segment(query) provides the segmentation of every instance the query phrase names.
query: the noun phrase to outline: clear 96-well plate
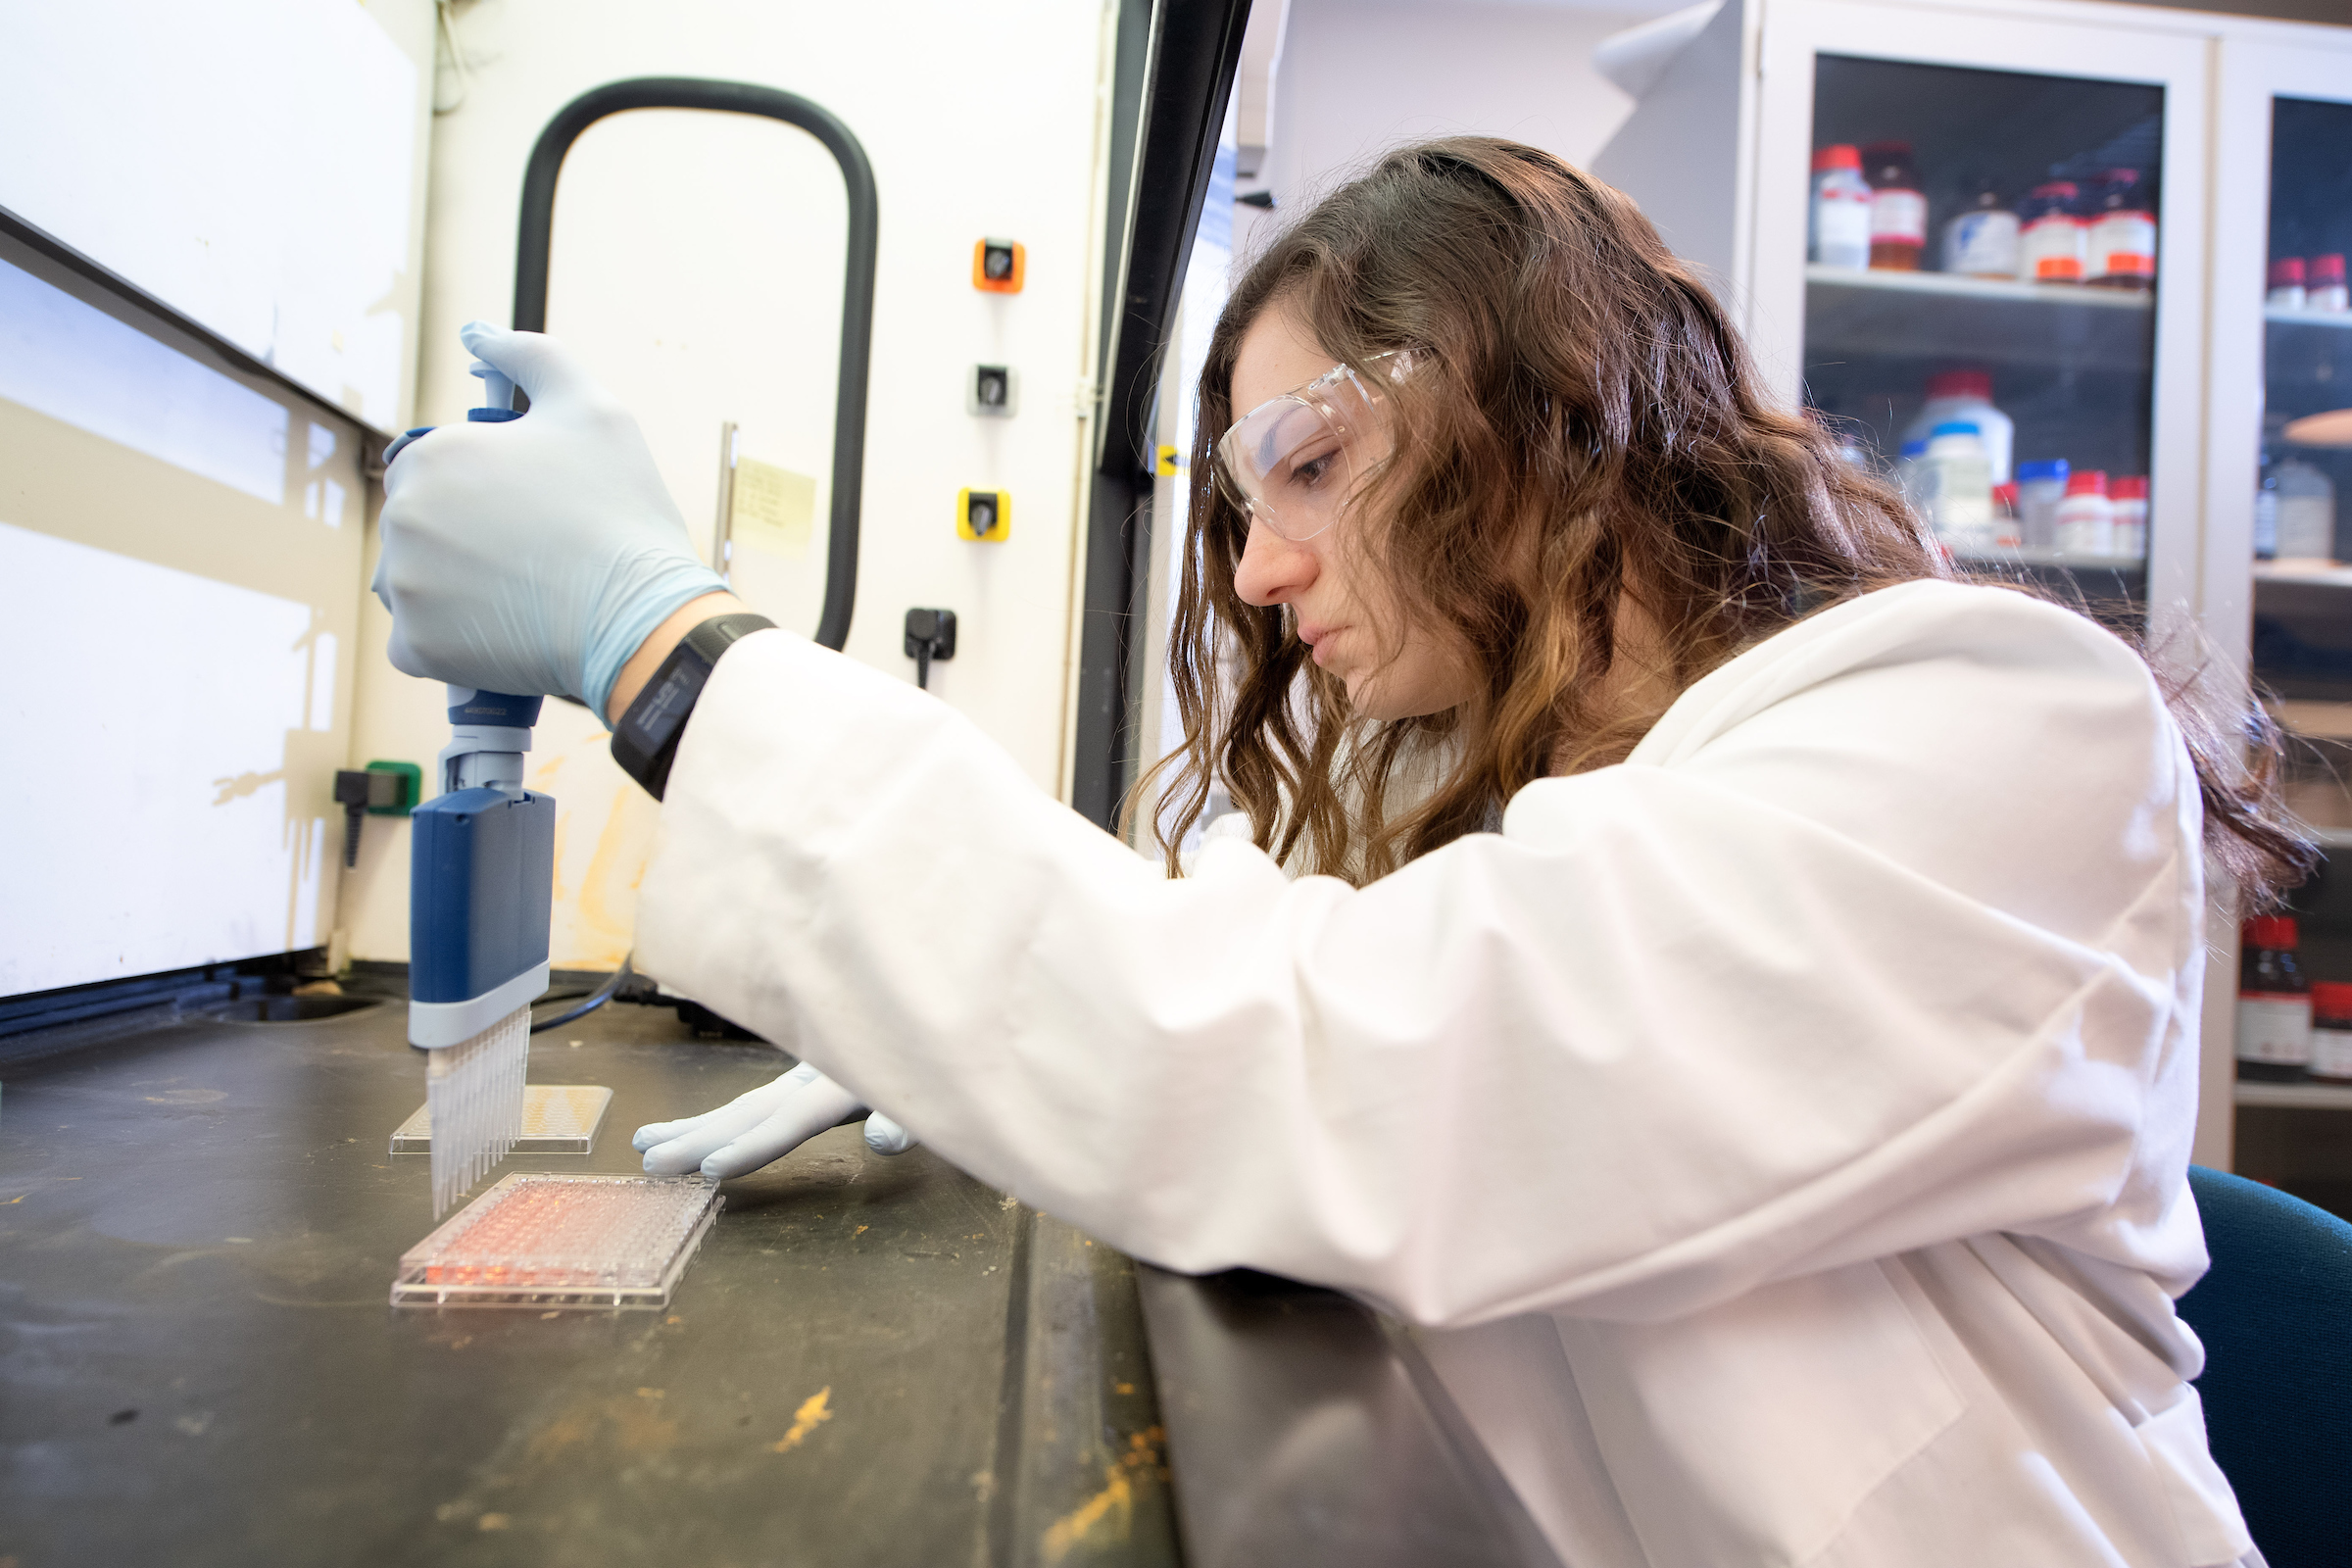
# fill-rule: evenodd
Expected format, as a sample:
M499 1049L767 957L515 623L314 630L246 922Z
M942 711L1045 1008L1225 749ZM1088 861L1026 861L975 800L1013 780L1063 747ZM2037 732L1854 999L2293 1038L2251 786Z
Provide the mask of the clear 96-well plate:
M505 1177L402 1256L390 1298L395 1306L485 1306L663 1308L723 1202L717 1187L695 1177L517 1173Z

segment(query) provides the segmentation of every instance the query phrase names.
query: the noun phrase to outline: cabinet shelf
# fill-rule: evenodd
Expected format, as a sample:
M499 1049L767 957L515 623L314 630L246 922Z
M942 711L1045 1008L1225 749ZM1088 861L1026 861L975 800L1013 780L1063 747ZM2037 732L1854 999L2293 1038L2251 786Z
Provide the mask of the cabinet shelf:
M1995 550L1988 552L1953 551L1954 559L1971 565L2021 565L2060 567L2082 570L2135 572L2144 569L2144 558L2138 555L2067 553L2049 549L2020 548Z
M2352 331L2352 311L2315 311L2265 306L2265 322L2274 327L2313 328L2326 330Z
M2242 1106L2342 1110L2352 1110L2352 1087L2313 1083L2278 1083L2239 1081L2233 1085L2233 1103Z
M2147 292L1994 280L1940 273L1852 270L1813 265L1806 267L1806 358L1810 364L1840 355L1939 359L1959 358L1984 363L2149 373L2153 363L2154 296Z
M2073 284L2039 284L1939 272L1850 269L1809 263L1804 271L1808 285L1971 300L2150 313L2154 305L2151 291L2094 287ZM2333 314L2316 318L2335 320ZM2293 313L2299 320L2304 313Z
M2288 564L2259 561L2253 564L2252 575L2257 583L2300 585L2328 589L2352 589L2352 566L2331 564Z

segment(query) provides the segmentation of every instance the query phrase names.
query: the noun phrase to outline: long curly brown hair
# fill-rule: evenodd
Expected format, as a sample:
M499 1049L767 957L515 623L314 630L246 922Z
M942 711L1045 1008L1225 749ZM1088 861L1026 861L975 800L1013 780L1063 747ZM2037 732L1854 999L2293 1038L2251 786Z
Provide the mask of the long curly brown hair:
M1664 710L1604 710L1624 596L1645 612L1667 667L1643 670L1665 703L1740 651L1819 609L1880 587L1955 573L1892 487L1840 458L1836 433L1765 396L1740 340L1698 272L1673 256L1631 201L1544 152L1494 138L1447 138L1396 150L1294 221L1238 280L1214 332L1200 380L1184 567L1171 631L1171 674L1185 744L1145 777L1137 801L1173 774L1152 823L1174 874L1179 846L1221 783L1264 849L1291 864L1363 883L1482 825L1527 782L1621 761ZM1439 716L1381 722L1351 713L1343 687L1313 663L1286 609L1250 607L1234 590L1250 517L1214 476L1212 443L1234 418L1230 385L1244 333L1277 302L1359 375L1376 355L1412 350L1411 374L1378 378L1392 405L1393 454L1368 480L1348 540L1381 581L1407 587L1413 635L1439 636L1466 651L1480 678L1473 700ZM2278 806L2277 734L2257 709L2218 727L2168 682L2203 786L2208 852L2260 902L2308 872L2314 854Z

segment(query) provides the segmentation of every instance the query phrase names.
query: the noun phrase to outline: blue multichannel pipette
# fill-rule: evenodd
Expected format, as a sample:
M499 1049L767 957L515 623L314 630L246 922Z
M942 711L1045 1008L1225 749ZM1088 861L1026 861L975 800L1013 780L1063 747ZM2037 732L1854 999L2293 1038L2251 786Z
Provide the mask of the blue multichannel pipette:
M413 811L409 1041L428 1052L431 1181L436 1218L507 1155L520 1131L527 1070L530 1003L546 989L549 973L555 810L553 798L523 788L524 766L543 699L449 687L452 743L439 755L440 794ZM515 418L513 381L479 361L471 370L485 379L486 406L469 411L469 419L486 423ZM424 429L407 434L387 452L387 463Z
M556 808L551 797L522 788L523 766L542 699L449 688L453 743L439 756L444 792L413 811L410 1041L428 1052L427 1102L431 1128L431 1174L436 1217L508 1154L521 1128L527 1068L530 1003L548 988Z

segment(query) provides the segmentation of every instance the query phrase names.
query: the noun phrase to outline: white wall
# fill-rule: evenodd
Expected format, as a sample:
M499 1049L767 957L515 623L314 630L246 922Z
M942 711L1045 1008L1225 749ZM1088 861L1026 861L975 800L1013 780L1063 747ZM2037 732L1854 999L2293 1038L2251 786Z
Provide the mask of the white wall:
M1681 0L1632 0L1607 6L1453 0L1292 0L1275 89L1275 126L1263 182L1282 210L1296 211L1386 149L1403 141L1449 134L1489 134L1525 141L1583 167L1629 114L1634 101L1592 69L1592 49L1602 37L1674 8ZM1260 218L1239 247L1244 258L1267 224Z
M457 420L478 393L455 332L469 318L510 318L519 176L533 140L558 108L587 88L628 76L688 75L751 81L802 93L839 116L866 147L878 183L881 229L858 603L849 653L910 681L900 625L908 607L944 606L959 612L957 658L933 669L931 688L1006 746L1044 789L1061 791L1083 401L1099 258L1098 90L1104 59L1102 0L1020 0L979 8L939 0L883 7L786 3L647 6L618 0L481 0L455 13L465 80L443 72L429 195L419 421ZM708 550L716 498L719 421L741 422L748 455L822 478L829 466L843 205L831 159L799 131L769 123L662 112L607 120L579 141L559 191L549 321L636 411L699 548ZM610 966L631 946L635 894L660 809L611 763L603 727L575 709L550 704L530 780L559 801L557 966ZM361 635L360 756L429 761L446 738L438 690L393 673L382 660L387 620L369 600ZM355 957L406 957L408 834L373 822L344 912ZM738 573L738 588L781 622L812 630L822 547L802 560L768 559ZM955 538L952 507L960 487L1006 487L1014 498L1010 540L981 545ZM962 373L980 361L1013 364L1021 377L1021 412L1009 420L978 420L963 411ZM1027 288L1015 297L981 294L969 283L973 242L997 234L1027 245Z

